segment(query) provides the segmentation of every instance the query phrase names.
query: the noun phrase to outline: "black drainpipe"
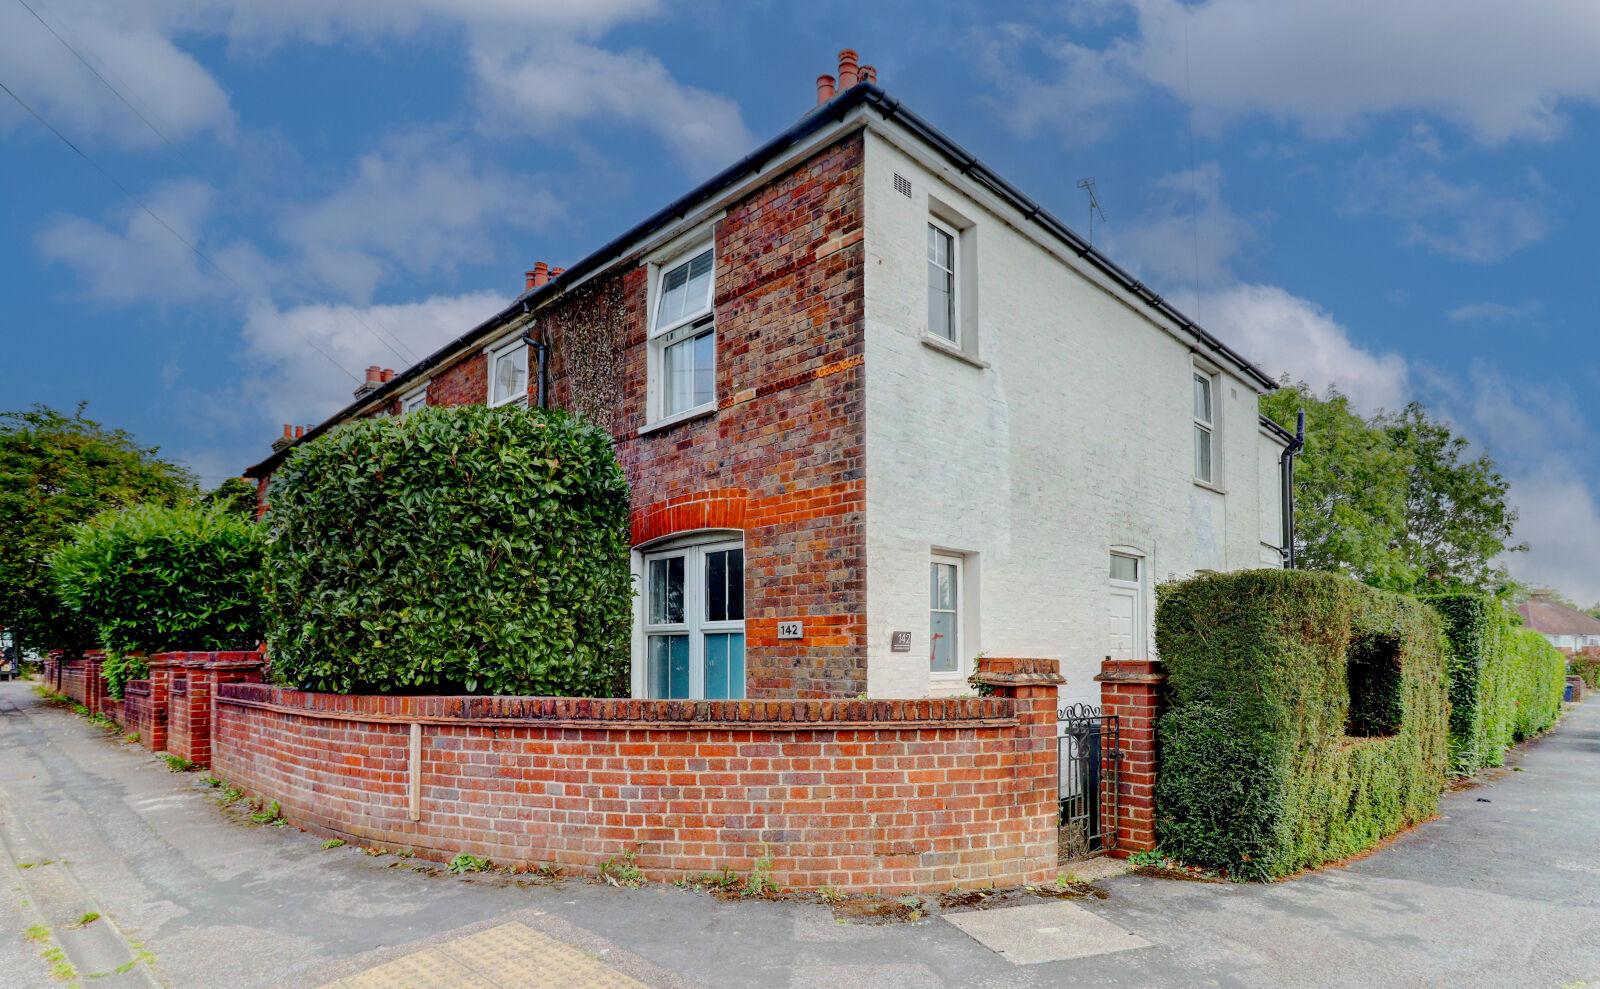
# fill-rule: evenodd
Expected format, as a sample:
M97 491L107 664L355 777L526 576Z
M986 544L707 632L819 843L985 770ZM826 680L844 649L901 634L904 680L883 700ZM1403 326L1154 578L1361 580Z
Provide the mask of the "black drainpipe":
M524 331L521 338L524 342L536 350L537 364L537 389L536 407L542 409L547 408L548 394L548 360L549 346L542 340L537 340L533 337L531 328Z
M1296 569L1296 560L1294 534L1294 457L1303 448L1305 440L1305 413L1303 409L1298 412L1296 434L1280 457L1282 481L1282 520L1283 556L1285 569Z

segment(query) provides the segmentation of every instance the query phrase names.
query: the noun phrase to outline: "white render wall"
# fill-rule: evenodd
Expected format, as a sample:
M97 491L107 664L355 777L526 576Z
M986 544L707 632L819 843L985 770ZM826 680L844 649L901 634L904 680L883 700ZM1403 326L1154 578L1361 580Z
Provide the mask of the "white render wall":
M1148 642L1154 582L1203 570L1277 566L1277 442L1258 429L1258 387L1218 366L1216 443L1222 494L1193 481L1191 350L1184 343L1019 232L1023 222L1012 212L1003 220L939 179L874 128L866 136L865 203L866 546L869 695L900 698L968 690L963 682L935 682L929 672L929 561L939 549L963 554L967 595L962 654L967 665L976 654L1059 658L1067 680L1062 699L1100 702L1095 676L1109 647L1109 556L1113 546L1128 547L1144 556L1143 623ZM932 194L973 224L962 236L975 239L979 367L924 342L927 319L926 231ZM912 632L911 652L891 651L893 631ZM911 180L911 198L895 190L895 172Z

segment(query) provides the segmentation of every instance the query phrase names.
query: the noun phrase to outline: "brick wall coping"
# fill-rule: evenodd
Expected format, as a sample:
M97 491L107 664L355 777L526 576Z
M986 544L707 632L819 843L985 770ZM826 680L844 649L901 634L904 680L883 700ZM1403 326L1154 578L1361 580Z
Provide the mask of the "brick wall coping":
M979 682L995 686L1015 686L1058 685L1066 683L1065 679L1059 672L1059 663L1056 659L1004 657L981 657L975 679Z
M1108 683L1163 684L1168 679L1158 660L1117 661L1108 659L1102 665L1102 672L1093 678L1096 682Z
M151 669L164 668L207 669L247 669L258 668L264 664L263 654L252 651L188 651L153 654L147 658L147 664Z
M948 698L905 700L684 701L617 699L412 695L345 695L305 692L264 684L220 684L216 692L217 703L323 720L502 727L637 728L641 729L714 728L753 731L787 731L840 728L888 730L938 728L1012 727L1019 724L1011 698Z
M149 680L137 680L127 681L124 685L124 695L149 695L151 691Z

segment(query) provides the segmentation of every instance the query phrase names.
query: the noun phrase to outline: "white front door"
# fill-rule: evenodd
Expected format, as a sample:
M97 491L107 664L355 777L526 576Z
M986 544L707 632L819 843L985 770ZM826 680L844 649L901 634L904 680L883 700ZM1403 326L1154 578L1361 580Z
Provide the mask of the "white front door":
M1135 556L1115 552L1111 554L1110 565L1107 656L1113 660L1143 660L1146 651L1143 609L1143 560Z

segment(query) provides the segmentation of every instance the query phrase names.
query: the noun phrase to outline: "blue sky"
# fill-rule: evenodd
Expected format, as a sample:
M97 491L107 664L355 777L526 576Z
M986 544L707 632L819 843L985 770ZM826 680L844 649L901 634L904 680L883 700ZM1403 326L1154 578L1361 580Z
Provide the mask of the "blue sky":
M793 121L814 102L813 81L846 45L877 67L881 84L1071 223L1087 226L1079 178L1094 176L1108 216L1095 241L1269 371L1343 389L1369 410L1422 400L1493 454L1511 478L1529 551L1509 561L1522 578L1555 585L1585 602L1600 599L1600 466L1593 454L1600 425L1594 341L1597 193L1592 175L1600 129L1600 8L1587 0L1452 4L1449 22L1420 0L1235 0L972 4L461 0L26 0L126 98L129 108L17 0L0 0L0 79L161 217L170 232L0 93L0 197L5 198L3 406L90 404L90 414L160 446L214 484L262 457L284 422L314 423L345 403L365 365L398 366L475 324L516 293L534 260L567 265Z

